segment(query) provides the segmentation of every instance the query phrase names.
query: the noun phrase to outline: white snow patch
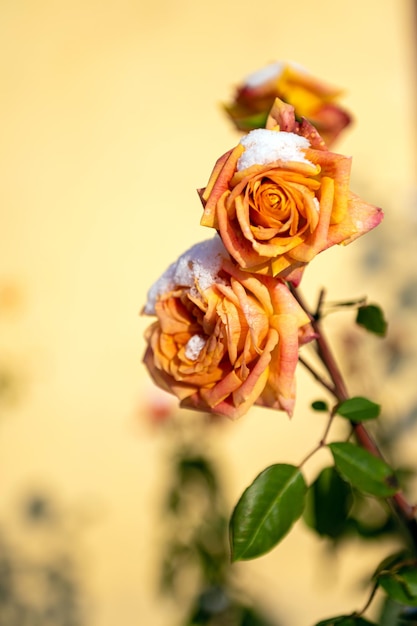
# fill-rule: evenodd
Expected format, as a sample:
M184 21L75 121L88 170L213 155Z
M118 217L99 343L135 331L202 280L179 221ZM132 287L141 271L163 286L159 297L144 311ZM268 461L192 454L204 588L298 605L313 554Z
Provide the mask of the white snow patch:
M152 285L147 294L147 300L143 312L149 315L154 315L156 302L160 296L179 287L188 287L192 293L197 294L196 282L201 290L205 290L216 282L222 282L218 275L223 260L229 258L229 256L219 236L217 234L214 238L196 244L180 256L175 262L171 264L158 280Z
M193 335L188 341L185 347L185 356L192 361L196 361L199 356L206 343L206 339L200 335Z
M263 165L279 160L286 162L293 161L312 164L305 157L302 151L306 149L311 145L306 138L294 133L276 131L265 129L255 129L242 138L240 142L246 149L239 159L237 165L237 170L240 171L256 164Z
M244 82L244 85L251 88L255 88L259 86L273 78L278 78L284 69L286 65L280 61L271 63L264 67L254 72L247 76Z
M256 88L274 78L278 78L283 72L286 67L290 67L304 73L308 73L306 69L298 63L291 61L286 62L280 61L273 62L254 72L247 76L244 82L244 86L251 88Z

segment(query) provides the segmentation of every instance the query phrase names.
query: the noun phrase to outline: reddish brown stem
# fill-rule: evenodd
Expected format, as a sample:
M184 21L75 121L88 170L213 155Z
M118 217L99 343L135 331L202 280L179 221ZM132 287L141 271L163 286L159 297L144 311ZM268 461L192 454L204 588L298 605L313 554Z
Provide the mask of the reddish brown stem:
M340 402L347 400L350 396L343 377L325 336L322 330L319 315L313 315L306 305L298 290L293 289L293 293L299 303L309 316L316 335L316 345L318 356L325 367L333 383L333 388L325 386L334 396ZM402 492L398 491L389 501L399 517L403 521L409 532L416 549L417 549L417 531L416 506L410 505ZM383 456L376 443L366 428L362 423L357 423L351 422L352 427L359 445L375 456L384 460Z

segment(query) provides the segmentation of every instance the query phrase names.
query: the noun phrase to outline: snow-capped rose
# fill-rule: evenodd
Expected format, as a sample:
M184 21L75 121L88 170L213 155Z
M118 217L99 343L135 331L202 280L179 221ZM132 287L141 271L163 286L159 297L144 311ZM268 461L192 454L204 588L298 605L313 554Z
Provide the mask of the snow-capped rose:
M267 275L277 276L298 285L305 267L317 254L335 244L347 244L376 226L383 217L381 210L363 201L349 190L351 158L329 151L315 128L306 120L296 121L293 107L277 99L270 112L266 128L252 131L241 139L240 143L217 161L206 188L198 191L205 209L200 224L217 229L226 248L242 269Z
M256 128L265 127L268 113L276 97L294 106L297 118L305 117L315 126L328 146L334 142L344 128L350 124L351 116L337 103L342 91L323 82L298 65L290 62L277 62L272 63L249 76L236 90L234 99L231 103L224 105L225 109L237 128L247 132Z
M285 284L272 278L253 275L237 269L217 236L211 240L197 244L173 263L150 290L143 314L156 315L157 319L145 332L147 344L144 363L157 385L177 396L181 402L181 406L235 418L242 416L254 404L285 410L288 414L292 413L295 397L295 374L299 345L313 339L313 334L307 315L296 301Z

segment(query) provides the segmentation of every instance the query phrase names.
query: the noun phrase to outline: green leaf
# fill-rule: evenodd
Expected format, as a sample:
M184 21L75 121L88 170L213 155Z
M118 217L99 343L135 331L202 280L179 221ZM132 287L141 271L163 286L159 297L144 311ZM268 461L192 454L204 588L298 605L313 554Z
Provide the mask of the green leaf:
M334 459L336 467L342 476L346 480L354 487L360 491L378 497L385 498L393 495L398 489L393 471L383 460L376 457L366 450L350 442L336 442L328 445Z
M328 467L323 469L308 490L304 515L304 521L321 536L326 536L335 539L344 534L348 527L347 521L350 509L353 501L352 490L349 484L343 480L334 467Z
M376 626L375 622L371 622L362 617L358 616L354 616L339 616L321 621L314 626Z
M327 412L329 409L328 405L325 401L319 400L317 401L312 402L311 407L314 410L320 412Z
M336 410L337 414L354 422L360 422L378 417L380 413L381 407L377 404L364 397L357 396L359 397L353 397L340 403Z
M409 606L417 606L417 569L416 565L405 565L401 567L387 572L381 572L377 579L380 585L391 598L397 602Z
M411 556L409 552L405 550L401 550L384 558L377 568L373 576L374 581L381 573L385 573L389 570L400 567L406 561L410 560Z
M268 113L261 112L253 115L239 118L235 119L236 126L242 130L248 131L259 128L264 128L266 124Z
M407 592L413 599L415 604L417 605L417 569L416 564L414 566L410 566L401 570L400 571L400 575L406 587Z
M387 324L382 309L376 305L365 305L358 308L356 319L356 323L370 332L380 336L385 336L387 331Z
M397 602L388 596L386 596L379 616L378 623L381 626L416 626L417 620L417 607L413 607L405 606Z
M301 516L304 506L304 500L307 487L301 471L295 466L284 464L276 464L265 469L244 492L234 510L230 524L230 531L232 555L233 561L255 558L271 550L288 532L295 521Z

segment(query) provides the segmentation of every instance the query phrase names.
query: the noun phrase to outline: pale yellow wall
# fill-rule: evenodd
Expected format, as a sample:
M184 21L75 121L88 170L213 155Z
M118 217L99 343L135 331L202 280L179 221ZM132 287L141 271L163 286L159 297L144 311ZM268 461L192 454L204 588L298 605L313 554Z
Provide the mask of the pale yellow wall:
M5 516L23 490L39 485L48 487L66 503L82 503L93 510L93 519L83 536L88 583L93 602L91 626L173 625L172 618L153 599L150 584L154 570L155 501L160 455L159 443L139 421L142 391L148 384L141 362L145 321L137 317L150 283L187 247L211 234L198 226L201 210L195 189L205 185L215 159L238 140L217 104L230 96L234 84L250 72L275 59L294 59L329 81L347 89L345 104L354 112L357 124L337 148L354 157L353 177L369 194L368 200L380 203L382 197L398 198L398 212L404 212L415 187L415 89L412 65L415 54L411 2L394 0L300 0L295 3L273 0L152 1L12 0L1 2L0 13L0 179L0 286L11 282L19 289L19 302L0 318L0 346L6 362L12 364L21 380L22 396L0 422L1 513ZM302 414L303 396L291 425L282 416L256 410L237 424L227 425L219 443L229 466L231 490L235 497L268 462L298 459L311 443ZM285 561L288 568L283 604L292 626L303 626L338 609L348 590L333 587L328 599L318 587L314 558L320 552L309 536L301 534L268 557L240 568L271 603L276 592L272 584ZM321 260L311 274L311 294L329 277L338 293L349 282L349 276L341 278L337 268L349 269L348 259L335 253L331 267ZM295 546L302 547L305 595L301 603L292 578L301 564L288 561Z

